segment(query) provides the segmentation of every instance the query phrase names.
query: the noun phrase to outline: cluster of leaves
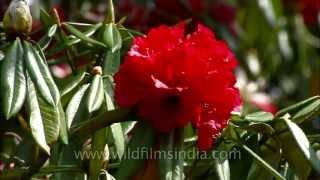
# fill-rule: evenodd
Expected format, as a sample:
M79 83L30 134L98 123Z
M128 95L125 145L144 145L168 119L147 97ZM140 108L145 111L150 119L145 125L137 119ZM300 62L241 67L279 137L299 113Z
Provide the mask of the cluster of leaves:
M116 24L112 5L108 4L108 14L104 22L93 24L69 22L62 22L56 12L51 13L41 10L40 19L47 33L36 42L29 39L16 38L12 41L1 36L0 62L1 70L1 132L14 132L1 135L1 148L0 161L6 164L14 163L14 167L0 170L0 179L20 179L49 177L51 179L113 179L147 178L174 179L241 179L291 179L295 177L305 179L319 176L320 164L316 152L319 148L319 134L315 132L304 133L299 126L319 113L320 105L320 97L316 96L279 111L275 116L266 112L259 112L247 114L234 114L229 125L210 154L216 152L232 152L239 151L240 155L236 159L220 158L200 158L196 156L189 159L177 158L161 158L156 161L150 160L150 155L142 154L144 149L152 149L164 152L189 152L196 151L196 135L191 125L167 134L158 134L146 123L137 120L130 109L117 109L113 99L113 76L121 64L121 57L126 54L133 37L139 33L124 27L121 20ZM279 31L270 31L269 21L264 22L267 28L262 28L264 33L259 33L254 18L248 25L255 24L255 28L248 27L246 35L255 36L249 38L241 37L242 41L250 38L253 42L244 42L240 44L249 45L245 49L253 47L256 39L277 41ZM72 74L66 78L58 80L53 78L48 67L63 62L72 67ZM242 13L251 17L264 16L259 10L261 6L255 1L249 8L244 8ZM259 54L264 53L278 54L279 48L272 46L273 41L268 41L268 48L258 50ZM141 158L129 157L132 151L140 151ZM91 59L81 66L78 60L84 57ZM271 67L273 63L266 63L264 67ZM103 155L87 156L98 152ZM280 61L272 57L272 61ZM151 170L154 165L157 170ZM53 57L53 61L46 60ZM276 4L278 1L269 1Z

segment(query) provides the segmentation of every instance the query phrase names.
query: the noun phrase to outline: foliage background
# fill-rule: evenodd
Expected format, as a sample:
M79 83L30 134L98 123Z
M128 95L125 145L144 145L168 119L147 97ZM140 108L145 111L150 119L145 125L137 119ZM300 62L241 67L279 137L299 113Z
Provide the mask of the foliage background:
M316 23L311 25L305 23L302 11L302 1L292 0L229 0L203 1L131 0L120 0L114 2L117 22L126 16L124 27L145 33L149 28L162 24L174 24L182 20L188 20L194 24L200 22L212 28L220 39L226 40L237 56L240 65L236 72L239 86L244 103L241 114L245 115L259 110L270 112L274 114L280 109L312 96L320 95L320 24ZM101 0L53 1L34 0L30 2L34 20L31 38L38 42L45 36L51 25L40 21L40 7L51 13L53 6L57 9L61 22L78 22L96 24L104 20L108 7L106 2ZM95 55L100 53L91 47L87 52L88 47L86 43L81 43L68 47L62 51L54 51L54 47L58 47L61 37L56 39L45 53L49 66L57 84L60 89L71 82L65 77L79 76L82 72L89 71L96 59ZM26 152L31 152L34 145L32 141L24 141L29 134L22 128L20 120L8 121L1 117L0 122L1 143L0 171L23 167L38 156L27 154L29 160L21 156ZM255 161L248 151L239 148L243 154L244 159L232 161L230 163L231 179L248 178L255 178L249 174ZM264 133L250 132L239 130L240 138L244 143L268 161L269 156L263 154L260 148L268 141ZM319 116L312 116L311 120L299 123L315 149L319 148L319 137L320 121ZM212 160L206 162L201 162L193 166L186 167L186 171L195 168L190 178L204 178L216 177L217 171L210 170L216 163ZM123 45L119 55L123 56L130 45L131 37L140 33L133 31L120 31ZM275 169L288 179L292 178L285 159L281 157ZM80 166L55 170L59 172L66 171L87 171L88 162L81 162ZM126 143L130 140L128 133L132 125L130 122L121 126ZM106 168L110 174L115 175L119 164L119 158L114 162L109 162L116 168ZM0 43L0 60L4 52L6 41L2 32ZM2 17L9 1L5 0L0 2L0 19ZM72 96L61 100L64 108L66 108ZM115 140L110 138L105 141L115 145ZM317 173L312 171L309 178L317 177ZM67 155L63 159L65 165L69 165ZM262 174L258 179L266 179L272 176L267 174L264 178ZM85 32L87 27L80 26L78 30ZM65 36L70 35L70 30L61 29L66 32ZM111 151L118 148L117 145L109 147ZM242 126L241 121L238 125L235 120L236 126ZM79 144L74 146L82 146L82 139ZM227 130L226 140L230 136ZM100 37L94 37L98 42ZM83 178L80 172L78 178ZM263 119L259 115L257 119ZM144 141L148 143L148 137ZM56 173L54 177L60 175Z

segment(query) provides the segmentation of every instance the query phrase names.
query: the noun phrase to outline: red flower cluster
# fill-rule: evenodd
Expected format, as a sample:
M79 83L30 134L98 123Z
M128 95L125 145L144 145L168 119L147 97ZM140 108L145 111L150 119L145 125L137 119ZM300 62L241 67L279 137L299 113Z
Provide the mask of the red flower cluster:
M173 27L161 26L150 31L147 36L135 38L133 45L119 71L115 76L116 89L115 90L115 97L120 107L136 107L140 117L149 122L160 132L167 132L174 128L183 128L189 121L197 128L198 134L198 147L202 150L207 150L211 148L215 138L228 123L230 116L230 112L236 107L240 105L240 99L238 90L234 86L236 81L232 71L237 66L237 60L224 41L218 41L215 37L211 30L201 25L199 25L194 33L185 36L185 28L183 22Z
M304 20L307 25L316 25L318 22L318 18L320 15L320 1L318 0L300 0L300 8L303 15Z

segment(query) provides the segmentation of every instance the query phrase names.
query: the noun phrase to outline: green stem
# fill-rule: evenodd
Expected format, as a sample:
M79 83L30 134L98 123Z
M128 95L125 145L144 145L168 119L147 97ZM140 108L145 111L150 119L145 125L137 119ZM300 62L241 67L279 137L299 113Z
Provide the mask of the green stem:
M107 15L104 21L104 24L113 23L115 23L115 15L114 11L113 0L107 0Z

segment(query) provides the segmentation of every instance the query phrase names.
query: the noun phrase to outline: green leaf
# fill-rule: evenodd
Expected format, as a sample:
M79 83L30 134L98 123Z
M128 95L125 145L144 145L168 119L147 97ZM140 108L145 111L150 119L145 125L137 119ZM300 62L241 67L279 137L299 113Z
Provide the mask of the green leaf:
M113 53L109 50L105 53L104 57L103 68L103 74L108 75L112 75L116 73L119 69L120 65L120 51L118 50Z
M66 119L68 126L66 127L70 128L72 124L73 125L76 125L77 123L82 121L82 119L89 118L89 112L86 111L86 108L84 108L84 105L81 105L82 100L86 92L90 85L91 84L85 84L79 89L77 93L74 94L67 107L66 112Z
M183 166L183 161L182 157L179 156L179 152L183 150L183 130L181 129L176 129L174 130L168 134L162 134L160 137L160 152L165 152L165 154L160 153L161 157L157 157L159 162L160 178L160 179L165 180L180 180L184 179ZM174 156L169 156L172 155Z
M320 96L315 96L310 98L309 98L293 105L283 109L279 111L276 115L276 117L280 117L288 113L292 116L294 116L297 112L311 104L315 102L316 101L320 100Z
M1 83L2 101L3 111L5 115L6 119L9 119L17 113L19 112L25 100L26 94L26 79L24 73L23 49L21 43L20 39L17 38L11 46L5 56L1 69Z
M103 34L103 39L105 44L111 49L112 53L114 53L116 51L121 49L122 45L122 40L121 35L118 29L115 24L111 23L106 25L105 30Z
M268 171L272 176L278 179L285 180L285 178L270 165L263 159L252 150L248 147L246 145L242 145L242 148L247 151L250 155L252 155L259 164L264 167L264 169Z
M73 90L77 87L78 87L85 77L85 72L81 73L80 73L74 76L75 75L72 75L65 80L62 86L61 91L61 96L63 96L67 94Z
M139 169L143 167L145 160L147 160L147 153L143 153L145 148L146 152L147 151L154 145L155 141L155 134L152 127L146 123L144 122L138 122L133 132L133 135L126 148L125 155L122 159L120 166L116 174L116 179L127 180L125 179L130 179ZM133 152L138 152L140 157L139 158L135 158L132 153Z
M89 113L91 113L95 112L100 109L101 106L104 100L104 87L101 75L95 75L93 78L92 82L90 83L90 87L86 96L86 103L88 110Z
M275 128L278 133L279 133L277 137L278 137L281 143L282 152L283 156L289 164L290 168L292 168L298 177L303 180L307 179L311 171L311 168L310 163L303 151L300 147L296 141L296 139L293 134L297 132L291 132L291 130L288 131L288 126L286 122L282 118L276 120ZM300 134L299 131L298 134ZM301 142L304 143L306 142Z
M40 10L40 20L45 27L48 28L54 24L55 22L51 16L50 18L50 16L45 10L41 9Z
M298 124L303 122L311 117L317 113L320 109L320 99L318 99L313 102L309 104L305 107L303 108L294 115L292 119L295 123L299 123Z
M50 154L50 149L47 145L57 141L59 134L60 122L58 118L60 113L54 107L43 100L41 96L39 96L35 87L33 83L29 77L27 86L28 92L28 96L27 101L30 115L30 119L29 121L31 129L31 132L35 140L40 147L48 154Z
M73 35L86 42L90 43L94 45L103 46L101 47L106 47L105 44L102 43L91 38L87 36L83 33L72 26L68 24L64 23L63 25L67 28L69 32L73 34Z
M68 127L66 119L66 116L62 106L61 101L58 105L59 118L60 122L60 127L59 131L60 129L59 136L60 140L65 144L68 144Z
M43 49L43 51L48 48L48 47L50 44L52 40L52 38L55 34L58 28L58 26L59 25L55 24L53 25L49 28L48 33L39 40L38 43L41 48L42 51Z
M119 158L121 159L124 153L125 149L125 139L123 131L121 124L122 123L115 123L110 126L111 132L112 137L115 143L117 153ZM106 105L107 107L107 111L110 111L115 110L114 103L113 104L113 99L109 94L110 90L106 89L105 94Z
M115 143L117 153L119 158L121 159L124 153L125 149L125 141L124 134L122 128L121 123L115 123L110 126L111 132L111 134Z
M269 24L273 27L275 27L277 25L276 16L273 5L272 0L268 1L260 0L258 0L258 3L259 7L264 15Z
M52 48L52 50L49 50L47 54L49 55L47 56L52 56L66 48L76 44L82 41L78 38L73 36L69 36L67 40L62 42L63 43L58 44L57 47ZM99 23L88 29L87 31L83 32L84 35L88 37L92 35L100 28L102 24L100 23Z
M244 119L251 122L268 122L272 121L274 117L272 113L266 112L257 112L253 113L246 115Z
M54 106L57 106L60 100L60 94L58 89L52 77L48 67L43 58L43 53L38 51L34 48L33 48L31 44L27 42L24 43L25 59L26 67L31 79L35 84L40 93L46 101L50 104Z
M230 180L230 170L229 163L228 159L222 160L216 159L215 162L215 167L217 174L219 178L219 180Z
M58 28L58 26L59 25L55 24L51 26L48 31L47 36L49 37L53 37L56 32Z
M123 155L125 150L125 138L121 123L115 123L110 126L111 132L112 137L115 143L117 153L120 159ZM112 84L109 79L104 79L104 84L105 98L107 109L107 111L111 111L115 110L115 108L113 100L113 94L112 96L113 91Z
M283 119L286 123L295 141L300 149L303 153L305 157L315 169L319 172L320 172L320 161L317 157L316 153L313 149L302 129L288 118L289 117L283 117Z
M49 46L52 40L52 38L47 36L45 36L41 38L38 42L38 43L41 48L42 51L43 49L43 51L47 49Z

